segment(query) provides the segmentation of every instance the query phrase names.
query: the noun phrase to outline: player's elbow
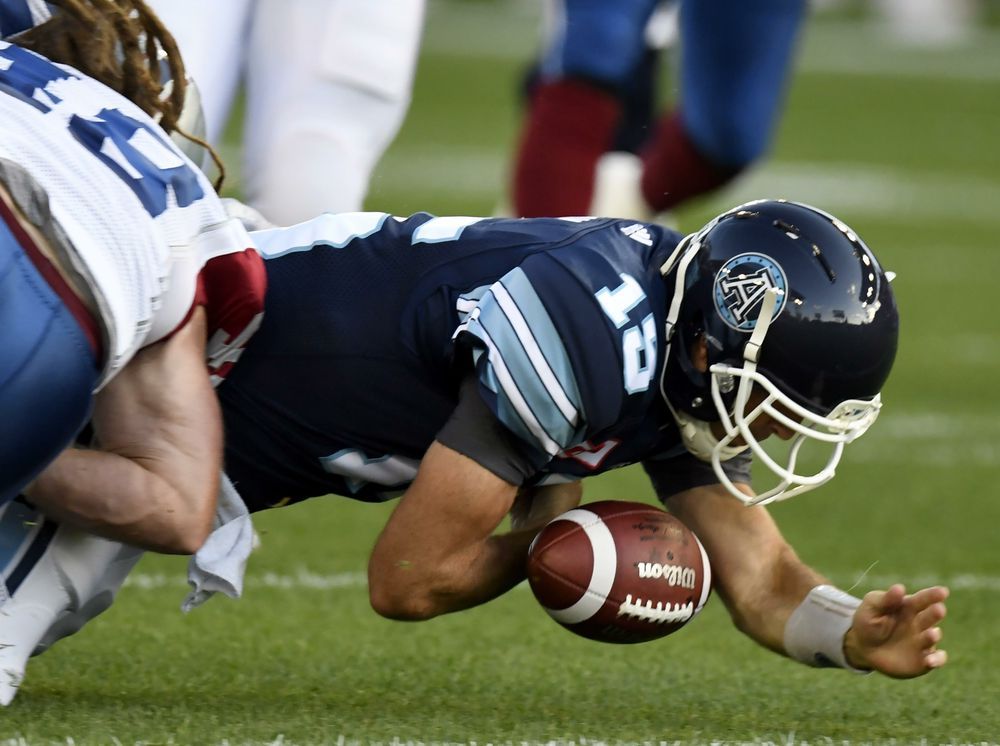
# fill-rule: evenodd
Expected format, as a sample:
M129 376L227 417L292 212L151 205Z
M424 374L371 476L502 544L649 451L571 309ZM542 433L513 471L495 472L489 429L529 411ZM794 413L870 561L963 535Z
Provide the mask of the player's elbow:
M211 532L212 523L196 516L189 517L172 520L167 528L162 533L157 541L159 546L154 549L160 553L184 555L193 555L202 547Z
M369 601L373 610L381 616L400 621L423 621L454 610L456 598L460 595L454 578L441 567L431 572L417 572L413 566L404 562L391 563L388 570L376 560L369 563Z
M382 617L399 621L421 621L432 618L437 615L428 599L418 597L412 594L399 594L385 593L380 589L370 589L369 598L372 609Z
M433 594L418 587L400 587L394 583L380 581L369 576L369 599L372 609L382 617L400 621L423 621L439 615L442 611L436 602Z
M137 526L133 526L134 534L143 538L135 543L145 549L167 554L192 555L200 549L212 531L214 523L217 493L217 481L185 494L170 492L163 497L155 514L150 514Z

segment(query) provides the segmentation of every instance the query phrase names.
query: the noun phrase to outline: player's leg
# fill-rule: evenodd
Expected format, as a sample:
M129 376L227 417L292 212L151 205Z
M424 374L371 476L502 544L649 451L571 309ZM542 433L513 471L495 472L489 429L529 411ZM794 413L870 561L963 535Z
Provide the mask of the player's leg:
M0 438L0 506L13 498L69 445L88 419L92 403L92 392L98 380L99 332L96 321L45 254L46 249L29 234L24 223L15 214L8 189L0 182L0 367L0 421L4 433ZM12 168L6 176L13 179L18 171Z
M59 639L75 632L89 620L110 606L125 577L142 555L140 550L93 536L47 519L24 502L17 500L0 509L0 566L2 570L2 585L0 589L0 704L9 704L17 692L30 656L43 651Z
M552 4L546 47L540 66L539 81L532 93L514 168L513 203L515 214L523 216L576 215L589 213L593 194L595 169L602 154L612 147L621 120L623 92L646 51L644 31L658 0L561 0Z
M680 110L664 114L653 142L645 152L642 191L649 205L657 212L673 208L685 200L721 186L763 155L768 145L781 108L799 30L808 10L806 0L765 0L749 3L733 0L682 1L680 18L682 46Z
M289 224L306 220L324 211L339 212L361 210L373 168L398 131L408 108L424 13L423 0L334 0L324 3L290 2L283 0L258 0L251 36L251 56L248 64L245 175L248 202L275 224Z
M188 74L196 82L204 111L207 140L213 144L217 144L227 120L243 69L250 15L255 0L226 0L222 2L206 2L202 0L147 0L150 7L154 10L176 39Z

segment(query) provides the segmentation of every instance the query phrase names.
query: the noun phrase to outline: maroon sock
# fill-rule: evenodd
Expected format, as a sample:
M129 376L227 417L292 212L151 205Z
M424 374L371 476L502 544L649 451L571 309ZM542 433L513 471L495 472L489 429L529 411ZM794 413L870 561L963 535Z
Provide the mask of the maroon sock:
M643 153L643 174L641 182L641 189L646 201L655 212L662 212L675 207L683 201L715 189L728 182L742 169L721 166L704 157L697 149L685 130L679 112L672 112L661 117L653 140Z
M588 213L593 193L595 168L599 158L610 146L621 115L621 105L615 96L587 82L575 80L563 80L541 85L535 90L521 140L514 169L513 207L516 215L527 217L583 215Z

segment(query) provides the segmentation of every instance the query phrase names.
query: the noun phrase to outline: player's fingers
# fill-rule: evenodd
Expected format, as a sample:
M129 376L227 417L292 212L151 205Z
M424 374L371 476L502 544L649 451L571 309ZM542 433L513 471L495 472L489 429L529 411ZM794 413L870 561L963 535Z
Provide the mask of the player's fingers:
M943 603L938 602L930 605L917 613L914 618L914 624L918 630L925 630L933 627L945 618L947 612L946 607Z
M907 597L906 603L918 611L931 605L937 603L941 603L947 599L949 595L949 588L942 586L935 586L922 589Z
M924 663L927 668L930 669L940 668L946 664L948 659L946 651L942 650L936 650L924 656Z
M931 628L923 631L920 636L921 645L929 651L927 652L933 651L936 645L940 642L943 637L943 633L940 627L931 627Z
M896 609L903 603L905 596L905 587L901 584L894 584L884 591L873 591L865 595L865 600L869 602L877 614L882 614L890 612Z

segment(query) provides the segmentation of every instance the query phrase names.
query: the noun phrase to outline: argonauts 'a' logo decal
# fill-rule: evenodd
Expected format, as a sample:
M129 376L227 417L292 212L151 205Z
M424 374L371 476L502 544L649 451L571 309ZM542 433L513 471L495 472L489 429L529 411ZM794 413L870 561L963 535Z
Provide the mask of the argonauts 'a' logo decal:
M765 293L772 288L780 291L774 315L775 319L784 308L787 292L787 278L781 266L768 256L751 252L738 255L728 260L720 269L715 278L713 292L716 310L725 323L736 330L750 332L755 327Z

